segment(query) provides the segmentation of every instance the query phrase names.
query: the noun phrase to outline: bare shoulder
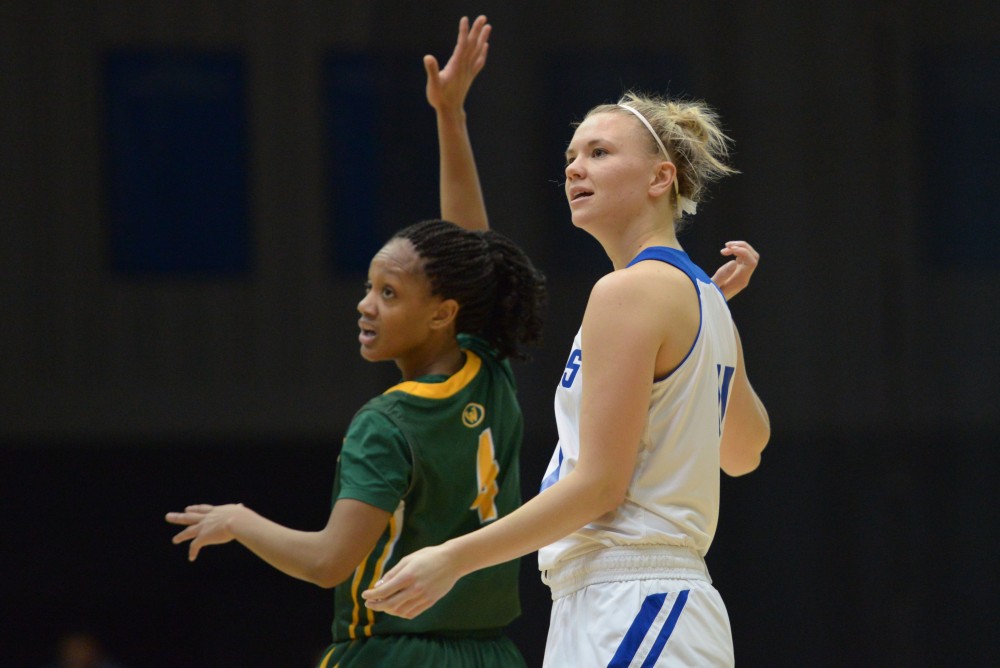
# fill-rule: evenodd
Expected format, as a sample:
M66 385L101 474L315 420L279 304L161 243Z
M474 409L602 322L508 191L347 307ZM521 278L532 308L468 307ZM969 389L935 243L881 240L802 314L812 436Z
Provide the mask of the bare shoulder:
M657 262L643 262L608 274L599 279L592 289L585 313L584 324L612 319L622 335L637 334L637 330L654 333L657 338L671 335L675 326L692 320L697 321L699 310L697 292L690 280L682 271L668 264Z
M586 345L593 342L612 351L614 358L621 360L634 353L648 359L653 367L648 375L661 377L678 365L696 338L700 320L700 307L696 288L684 272L671 265L660 262L643 262L602 277L593 287L584 317L583 333Z
M599 308L620 304L638 308L648 308L660 313L668 312L677 308L697 307L697 292L689 277L681 270L667 263L650 261L638 263L630 267L614 271L604 276L596 282L590 296L590 304Z

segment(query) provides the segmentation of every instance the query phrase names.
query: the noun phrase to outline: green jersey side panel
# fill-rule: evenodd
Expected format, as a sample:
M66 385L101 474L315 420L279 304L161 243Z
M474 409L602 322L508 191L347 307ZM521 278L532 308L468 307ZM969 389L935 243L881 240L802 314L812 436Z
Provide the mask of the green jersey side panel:
M475 635L477 631L504 627L519 614L517 561L485 569L462 578L448 595L413 621L369 611L360 595L405 555L474 530L513 511L520 504L519 453L524 429L510 366L496 359L494 351L476 338L461 336L459 341L466 352L466 363L459 372L445 379L422 379L400 383L367 403L355 417L345 439L336 475L334 498L356 498L394 513L385 532L351 579L335 589L334 642L375 635L425 633L448 635Z

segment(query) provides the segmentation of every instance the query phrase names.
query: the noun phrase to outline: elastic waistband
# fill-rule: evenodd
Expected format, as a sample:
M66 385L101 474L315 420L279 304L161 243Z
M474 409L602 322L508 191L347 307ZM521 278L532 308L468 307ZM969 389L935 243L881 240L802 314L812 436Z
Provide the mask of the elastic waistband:
M559 564L554 568L542 571L542 581L550 587L553 601L593 584L654 579L698 580L712 583L704 559L695 551L689 548L673 546L613 546L593 551Z

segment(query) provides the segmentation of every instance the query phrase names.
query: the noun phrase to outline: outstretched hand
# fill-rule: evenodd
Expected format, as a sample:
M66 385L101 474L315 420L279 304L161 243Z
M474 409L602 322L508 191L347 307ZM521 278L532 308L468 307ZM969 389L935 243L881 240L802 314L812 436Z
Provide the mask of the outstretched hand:
M366 606L370 609L409 619L414 618L429 608L451 590L459 578L457 570L450 560L446 546L436 546L419 550L405 557L371 588L362 593Z
M728 241L720 252L725 256L733 256L733 259L722 265L711 279L721 290L727 301L731 299L746 287L759 262L759 255L750 244L744 241Z
M166 521L173 524L183 525L188 527L174 536L172 542L177 545L190 539L189 560L194 561L203 546L223 544L232 541L234 537L229 528L229 522L234 515L244 509L243 504L231 504L219 506L205 504L187 506L183 512L171 512L166 514Z
M440 71L437 59L432 55L426 55L423 60L427 76L426 94L429 104L437 110L447 108L460 109L475 77L485 65L489 45L488 40L492 28L483 15L477 17L470 27L468 17L462 17L459 24L459 32L455 48L444 69Z

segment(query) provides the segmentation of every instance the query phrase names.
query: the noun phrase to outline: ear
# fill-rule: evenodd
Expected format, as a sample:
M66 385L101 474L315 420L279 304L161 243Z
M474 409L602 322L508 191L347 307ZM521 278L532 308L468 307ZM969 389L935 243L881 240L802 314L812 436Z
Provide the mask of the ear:
M671 161L662 161L657 163L651 178L649 189L650 195L656 197L667 195L673 190L676 177L676 166Z
M430 327L436 330L444 329L453 324L457 316L459 309L459 305L457 301L453 299L444 299L439 302L432 315Z

